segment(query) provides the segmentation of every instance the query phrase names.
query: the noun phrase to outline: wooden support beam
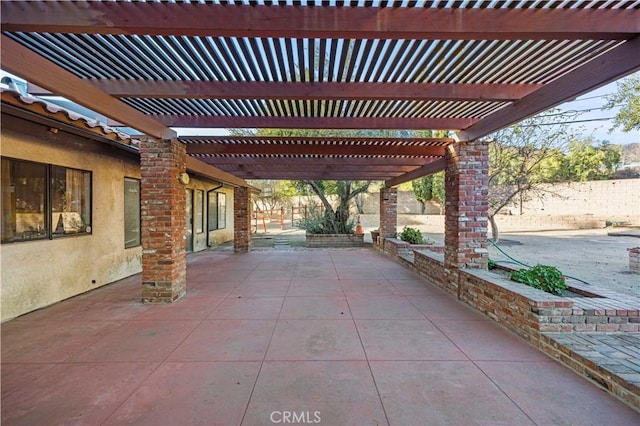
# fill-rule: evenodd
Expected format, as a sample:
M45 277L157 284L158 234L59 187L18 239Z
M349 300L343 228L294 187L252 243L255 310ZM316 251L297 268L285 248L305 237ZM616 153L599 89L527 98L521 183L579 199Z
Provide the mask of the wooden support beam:
M223 154L272 155L369 155L392 156L443 156L445 152L445 146L427 146L369 145L365 144L357 145L328 145L306 144L240 144L204 143L202 144L187 144L187 154Z
M7 37L2 34L1 41L0 59L3 70L20 76L63 97L111 118L150 136L163 139L171 139L177 136L173 130L115 98L111 96L34 52Z
M209 36L260 37L388 39L491 40L519 39L523 40L556 39L574 40L585 39L626 39L640 32L640 23L635 9L487 8L347 7L317 6L312 7L294 6L244 5L149 2L30 2L1 1L1 19L3 31L103 34L133 34L179 36Z
M214 180L223 182L232 186L249 187L248 183L241 178L225 171L219 169L196 158L187 156L187 171L195 173Z
M436 160L417 169L411 171L402 175L386 181L385 184L386 187L391 187L399 185L405 182L411 181L430 174L436 173L445 169L446 167L446 162L444 158L441 158Z
M426 118L404 117L285 117L235 116L206 116L150 115L148 116L167 126L174 127L201 128L269 128L292 129L412 129L448 130L464 129L475 123L479 119L471 118Z
M216 167L240 165L244 165L251 167L258 165L266 167L274 167L289 166L293 164L298 166L315 165L322 166L340 164L340 165L361 166L367 167L372 166L406 166L419 167L429 162L434 158L428 157L373 157L369 158L357 157L256 157L245 156L241 155L232 157L228 156L212 156L200 154L191 154L192 156Z
M573 71L551 82L544 87L516 102L498 110L474 124L457 133L459 141L469 141L484 137L496 131L550 108L577 97L640 69L640 37L636 37L592 60Z
M514 101L542 87L542 84L507 84L399 83L329 82L267 82L245 81L198 81L172 80L168 81L121 79L87 79L94 86L115 97L150 98L221 99L275 99L344 100L423 100L446 101L471 100L492 101ZM29 85L29 94L48 96L49 92L35 85Z

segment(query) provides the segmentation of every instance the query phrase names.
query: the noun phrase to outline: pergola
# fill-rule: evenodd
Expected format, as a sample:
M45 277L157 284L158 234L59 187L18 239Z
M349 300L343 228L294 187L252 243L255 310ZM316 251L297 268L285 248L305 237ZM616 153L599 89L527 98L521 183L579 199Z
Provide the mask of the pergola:
M211 166L245 179L359 179L384 180L387 188L446 168L450 176L463 176L475 169L487 169L481 139L495 131L617 79L640 68L640 0L567 0L299 1L148 1L129 2L2 1L2 68L38 85L40 92L61 95L110 118L112 125L128 126L157 141L171 141L185 148L191 165ZM448 130L452 138L354 137L345 132L328 137L252 136L178 137L173 127L226 128ZM486 194L486 180L452 180L447 204L466 205L471 193ZM452 236L456 250L444 253L459 266L462 243ZM447 212L447 226L466 214ZM476 200L481 217L486 206L486 199ZM461 228L452 225L447 232L461 236ZM144 146L140 153L145 183ZM236 238L247 230L236 227ZM242 225L244 213L235 219Z

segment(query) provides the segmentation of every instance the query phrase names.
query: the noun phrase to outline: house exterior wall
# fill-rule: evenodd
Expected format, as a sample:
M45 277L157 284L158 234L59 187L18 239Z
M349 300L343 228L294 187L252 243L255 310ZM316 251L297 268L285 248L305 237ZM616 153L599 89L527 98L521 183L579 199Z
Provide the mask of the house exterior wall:
M92 234L5 244L0 245L1 270L1 321L6 320L126 277L141 271L141 247L124 248L124 177L140 179L139 163L135 155L61 131L56 134L50 132L47 127L12 117L2 115L2 156L92 171Z
M194 231L193 248L194 252L204 250L211 246L215 246L233 240L234 236L233 226L234 222L233 208L234 194L233 188L227 186L219 187L218 183L196 177L191 177L189 184L184 187L195 191L200 190L204 191L204 199L205 211L204 213L205 225L208 225L208 202L207 193L211 190L226 194L226 228L208 231L208 226L204 226L204 232L198 233Z

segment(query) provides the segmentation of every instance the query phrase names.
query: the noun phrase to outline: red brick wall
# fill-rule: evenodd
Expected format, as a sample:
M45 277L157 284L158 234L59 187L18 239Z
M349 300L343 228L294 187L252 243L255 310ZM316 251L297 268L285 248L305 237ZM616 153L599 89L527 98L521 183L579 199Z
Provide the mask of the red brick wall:
M380 191L380 227L379 225L380 235L383 239L389 237L395 237L397 233L397 188L386 188L382 187Z
M312 247L316 248L321 247L360 247L364 245L364 234L306 234L306 241L307 247Z
M445 264L447 268L473 268L486 269L488 257L487 243L488 207L488 143L479 140L451 145L447 149L445 157L447 165L445 172Z
M147 303L171 303L186 293L186 258L185 237L186 219L185 188L178 180L178 175L186 171L186 149L184 145L175 140L158 140L148 139L142 141L140 147L141 177L142 266L142 281L143 285L142 300Z
M244 187L239 187L234 189L234 252L250 252L251 234L251 207L250 192L248 188Z

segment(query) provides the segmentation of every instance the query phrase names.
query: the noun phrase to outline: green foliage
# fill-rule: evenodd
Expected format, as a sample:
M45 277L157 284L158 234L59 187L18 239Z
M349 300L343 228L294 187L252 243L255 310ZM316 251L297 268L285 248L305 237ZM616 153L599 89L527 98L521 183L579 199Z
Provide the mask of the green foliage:
M305 219L303 219L296 224L300 229L305 229L307 234L353 234L355 231L355 223L352 219L347 220L345 224L335 222L337 221L330 215L327 215L320 212L314 212Z
M433 190L432 192L433 184L433 175L429 175L418 179L416 179L411 182L413 191L415 196L416 200L422 203L426 202L432 199L433 195Z
M400 239L411 244L425 244L424 238L422 234L419 230L409 227L405 226L399 236Z
M640 130L640 73L637 73L627 78L622 80L618 83L617 92L612 95L607 97L608 102L603 108L610 109L622 104L622 106L614 118L614 128L620 127L625 132L629 132L633 130Z
M442 206L444 206L445 200L445 176L444 172L439 172L433 175L432 198L432 200L436 201Z
M416 200L422 204L424 214L424 203L432 200L437 202L442 205L444 205L445 197L444 172L438 172L438 173L426 176L412 181L411 184Z
M530 269L520 269L522 270L512 272L510 278L514 281L531 286L556 295L561 295L563 291L567 289L567 285L564 277L559 269L555 267L546 265L537 265Z
M622 155L622 151L620 146L603 143L599 145L594 145L593 141L588 138L583 140L574 140L569 145L569 152L567 156L567 164L565 169L569 172L568 180L575 181L601 180L610 178L616 171L621 161Z
M497 265L496 261L492 260L493 259L488 259L488 269L491 270L496 269Z

